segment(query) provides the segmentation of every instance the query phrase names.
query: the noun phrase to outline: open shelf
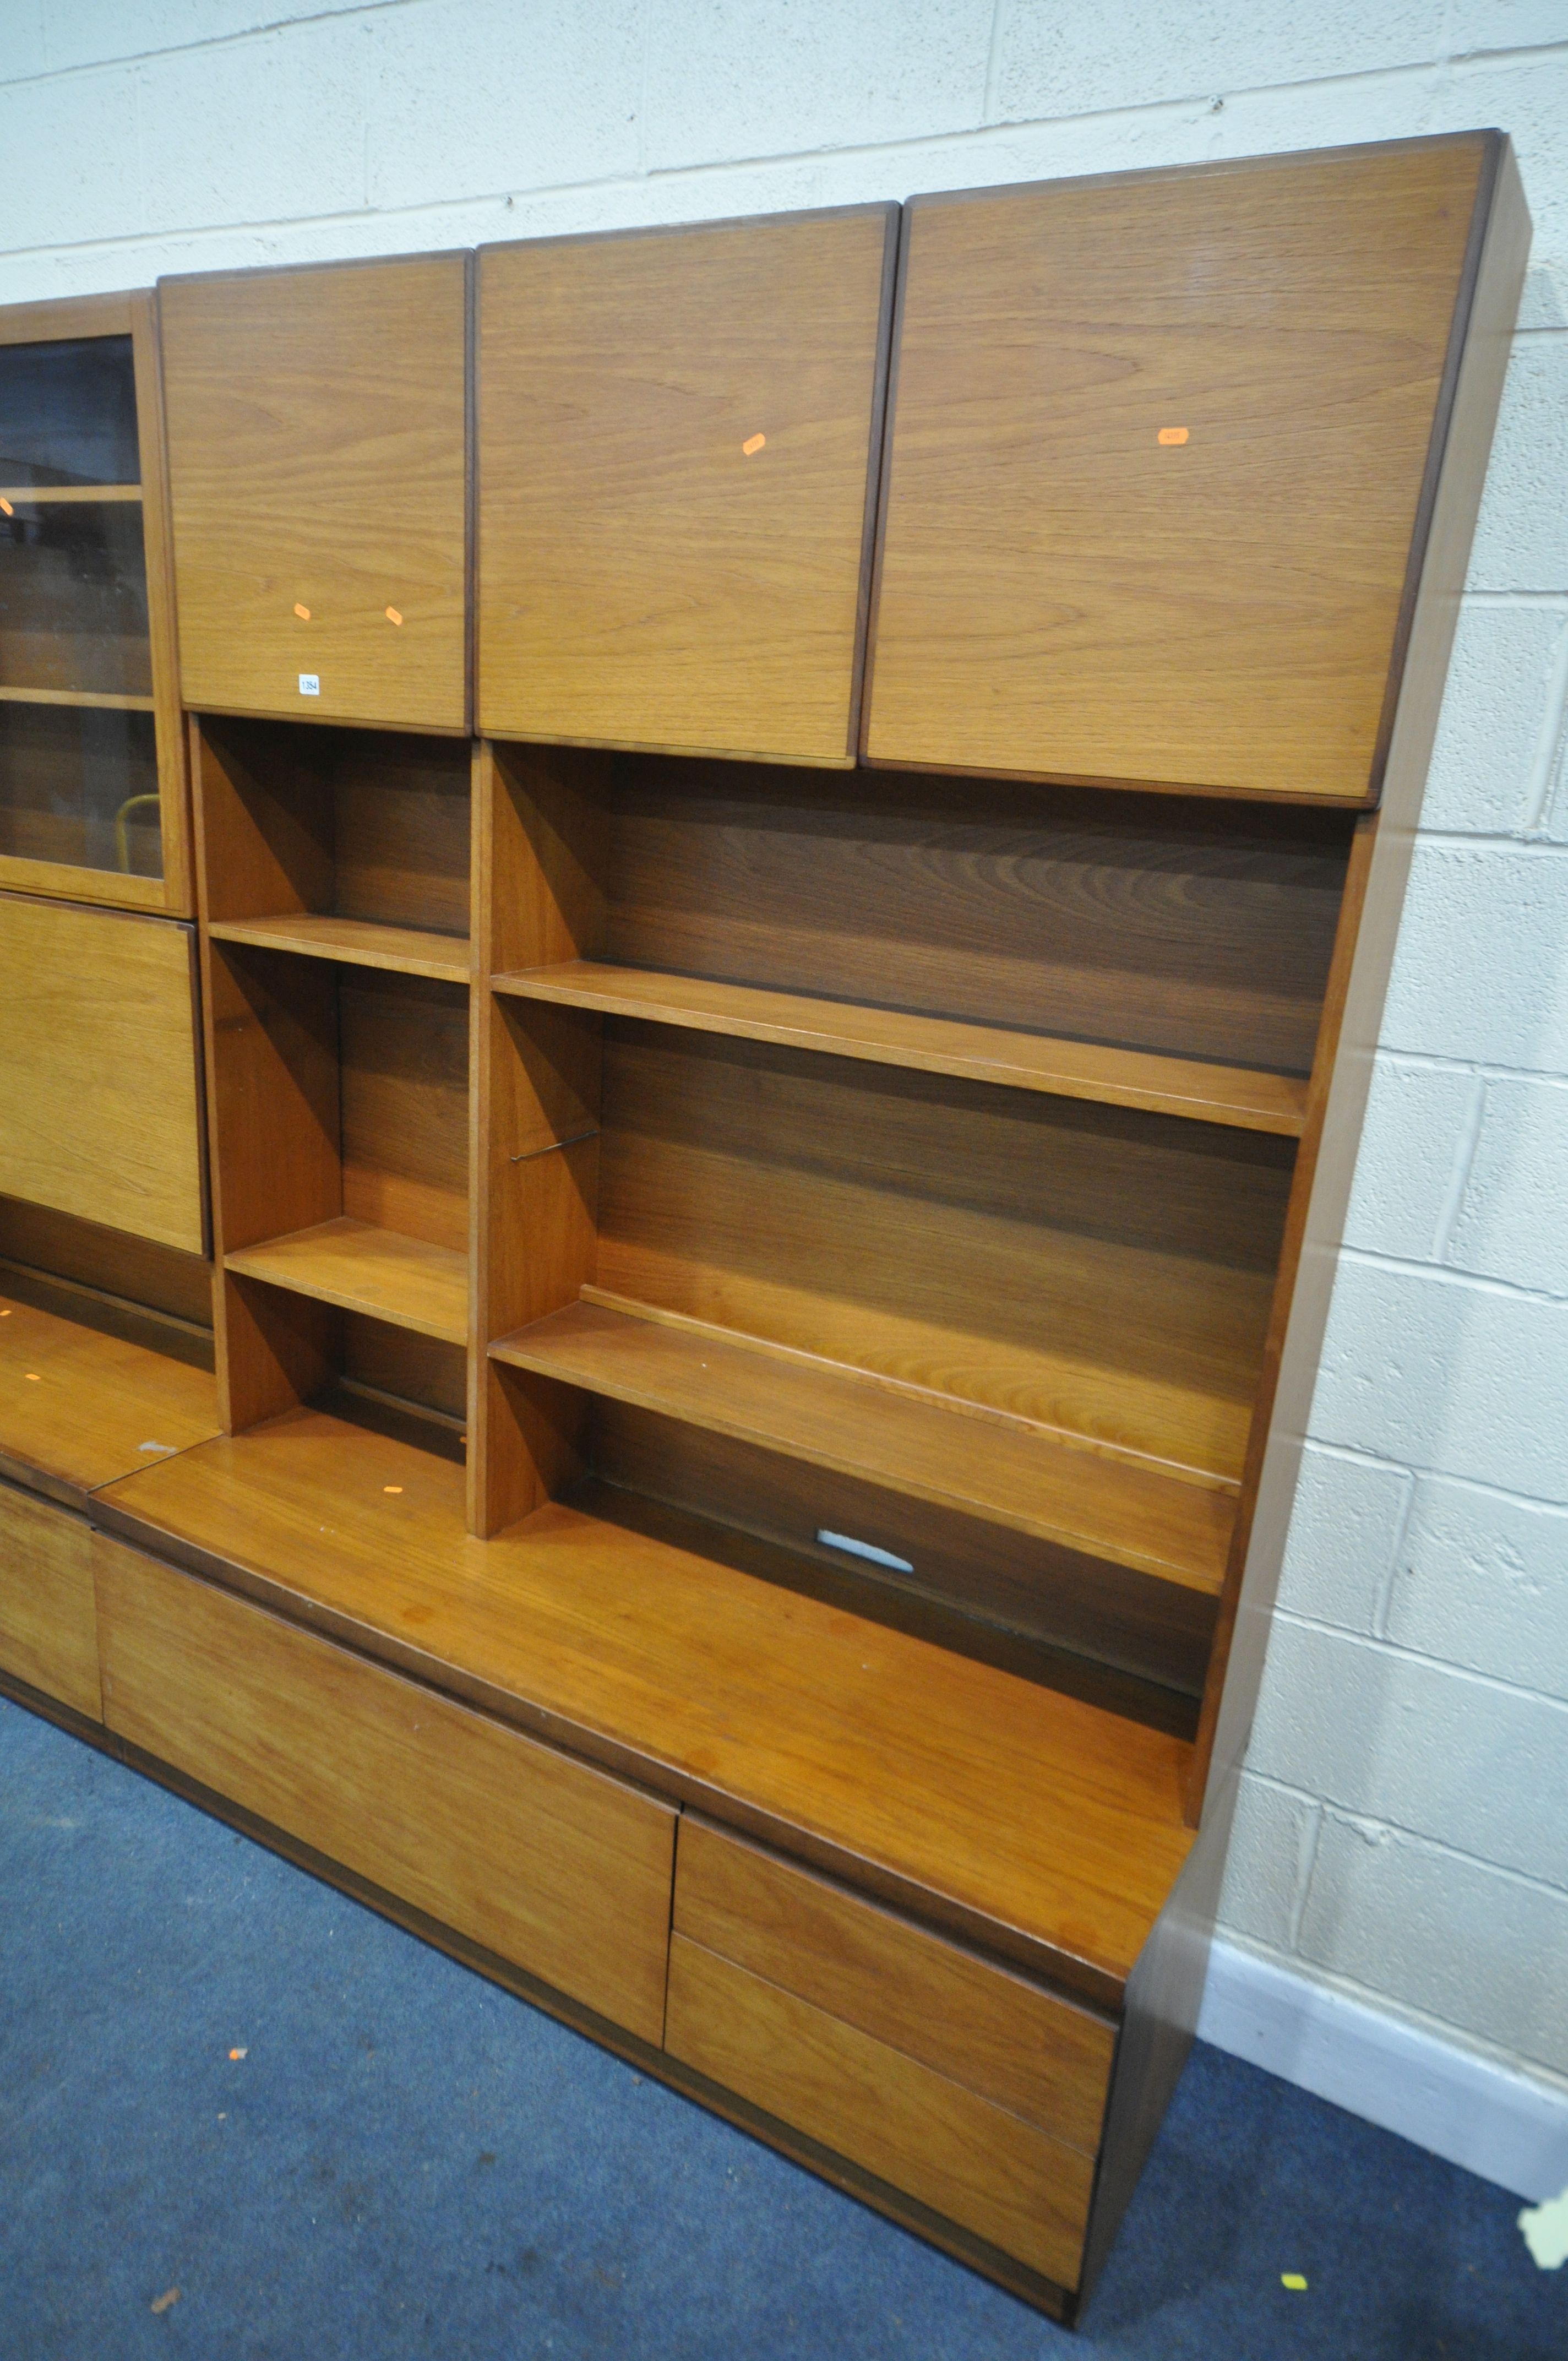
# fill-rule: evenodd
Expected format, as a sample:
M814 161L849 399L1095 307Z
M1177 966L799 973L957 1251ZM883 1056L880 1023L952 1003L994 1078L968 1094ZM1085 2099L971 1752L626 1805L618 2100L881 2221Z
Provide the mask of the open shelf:
M65 485L0 485L0 502L19 503L118 503L139 502L143 496L140 483L115 484L84 484Z
M210 1346L170 1323L79 1298L80 1318L50 1307L71 1300L66 1290L8 1270L0 1275L0 1473L76 1507L97 1487L180 1453L220 1432Z
M367 1314L445 1343L464 1345L467 1332L467 1257L448 1247L383 1229L354 1217L340 1216L225 1256L225 1268L343 1309Z
M1179 1739L804 1595L777 1576L785 1551L607 1485L591 1485L484 1543L464 1532L462 1468L444 1454L320 1405L292 1412L125 1481L94 1504L103 1523L497 1713L851 1875L855 1882L1113 2006L1191 1845L1179 1799L1190 1748Z
M27 704L141 712L153 712L156 700L149 695L9 686L0 686L0 701Z
M325 915L292 913L273 917L213 922L208 932L214 939L275 949L341 963L463 983L469 980L469 939L437 932Z
M566 1307L489 1346L493 1359L660 1413L1211 1594L1220 1590L1235 1507L1230 1489L1193 1481L956 1403L948 1404L844 1368L751 1346L694 1323L675 1325L585 1301Z
M1025 1089L1299 1137L1305 1120L1307 1078L1224 1066L768 989L589 960L492 976L493 989L510 995Z

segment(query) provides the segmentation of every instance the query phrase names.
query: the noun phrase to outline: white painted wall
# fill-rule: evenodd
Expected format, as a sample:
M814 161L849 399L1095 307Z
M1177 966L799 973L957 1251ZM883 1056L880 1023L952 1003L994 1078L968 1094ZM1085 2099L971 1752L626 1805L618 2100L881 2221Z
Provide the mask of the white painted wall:
M141 284L162 272L476 243L505 237L905 195L913 192L1498 124L1515 136L1536 228L1536 248L1398 953L1374 1098L1223 1914L1235 1941L1509 2065L1568 2102L1568 793L1562 751L1568 673L1568 0L0 0L0 302Z

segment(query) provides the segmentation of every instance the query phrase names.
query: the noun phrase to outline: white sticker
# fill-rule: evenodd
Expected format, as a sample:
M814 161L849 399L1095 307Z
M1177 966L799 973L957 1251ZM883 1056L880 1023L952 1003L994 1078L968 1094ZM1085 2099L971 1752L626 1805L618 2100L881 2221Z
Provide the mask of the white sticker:
M321 692L319 676L313 674L302 673L299 676L299 692L302 696L319 697Z

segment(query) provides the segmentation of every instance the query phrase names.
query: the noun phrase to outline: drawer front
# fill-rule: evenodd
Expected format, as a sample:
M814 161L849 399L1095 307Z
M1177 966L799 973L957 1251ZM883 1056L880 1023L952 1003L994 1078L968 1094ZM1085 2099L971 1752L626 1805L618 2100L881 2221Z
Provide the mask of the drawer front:
M671 1942L666 2047L671 2054L1068 2289L1077 2285L1094 2167L1091 2159L888 2045L676 1933Z
M679 1932L1091 2156L1098 2147L1114 2044L1114 2028L1103 2019L841 1888L686 1815L680 1836L674 1925Z
M106 1721L122 1736L655 2045L662 2039L675 1812L662 1802L245 1602L97 1535L94 1540Z
M0 1485L0 1668L96 1720L102 1713L90 1529L82 1519L46 1504L8 1485Z

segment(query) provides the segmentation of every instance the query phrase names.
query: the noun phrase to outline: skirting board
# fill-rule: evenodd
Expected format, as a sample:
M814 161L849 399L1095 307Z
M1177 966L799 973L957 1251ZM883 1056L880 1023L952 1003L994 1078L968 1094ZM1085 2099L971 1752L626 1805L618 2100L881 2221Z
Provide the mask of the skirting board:
M1568 2186L1568 2092L1526 2076L1248 1949L1219 1939L1212 1946L1198 2037L1523 2197L1539 2202Z

